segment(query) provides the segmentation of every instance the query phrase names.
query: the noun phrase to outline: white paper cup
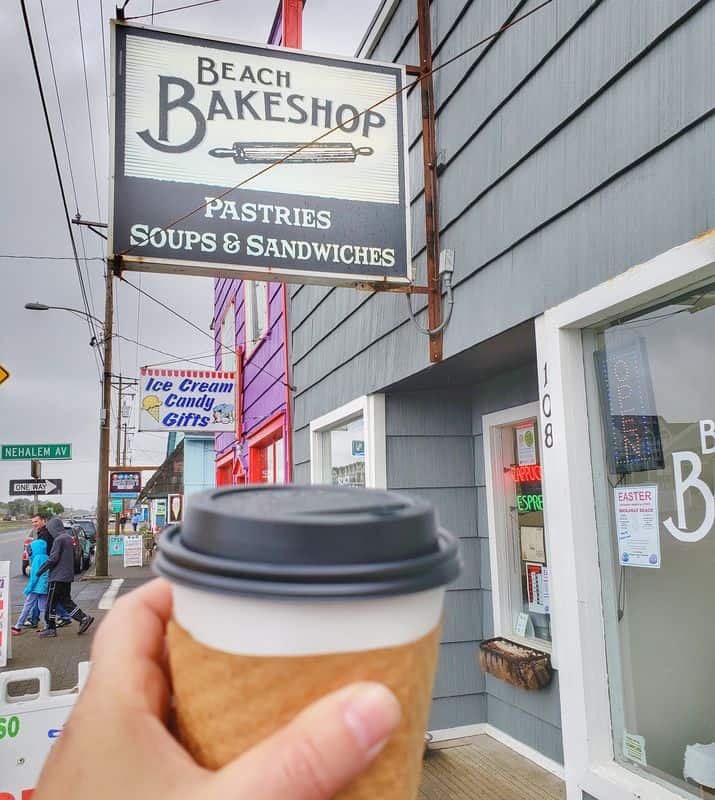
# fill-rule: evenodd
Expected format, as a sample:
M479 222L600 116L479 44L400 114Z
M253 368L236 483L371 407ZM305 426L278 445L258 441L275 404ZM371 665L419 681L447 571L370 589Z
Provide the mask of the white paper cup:
M425 503L391 493L335 487L249 487L217 490L192 497L183 527L165 532L155 567L171 581L174 595L173 620L167 635L180 738L199 763L217 769L283 726L311 702L354 681L370 680L384 683L396 694L403 710L402 724L368 772L338 796L343 800L414 800L417 794L425 729L430 708L445 585L457 575L460 567L455 538L438 528L433 510Z

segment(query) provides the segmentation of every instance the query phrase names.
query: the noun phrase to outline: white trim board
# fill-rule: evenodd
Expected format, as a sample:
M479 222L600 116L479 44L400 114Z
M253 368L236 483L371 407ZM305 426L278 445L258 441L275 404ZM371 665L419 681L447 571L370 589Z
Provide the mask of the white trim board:
M338 424L363 416L365 430L366 488L387 489L386 468L386 441L385 398L382 393L362 396L321 416L310 421L310 465L311 483L324 483L329 482L326 476L325 465L330 461L329 444L322 435Z
M482 420L485 485L486 490L490 569L494 630L493 634L549 654L553 668L558 669L556 637L556 623L552 613L551 620L553 642L547 642L534 637L522 637L514 634L512 622L520 608L521 596L521 585L516 586L519 579L506 545L499 546L508 540L502 521L506 515L504 492L497 492L497 487L503 483L503 477L500 473L500 465L494 462L500 445L492 436L493 431L531 419L536 418L537 436L539 436L539 402L531 402L483 415ZM545 525L548 562L551 562L549 533ZM519 601L515 601L518 593Z
M558 587L551 600L560 630L569 632L568 640L559 647L562 726L568 800L581 800L583 790L601 800L633 800L638 797L654 800L673 800L684 797L677 789L629 770L614 760L597 535L582 334L582 328L625 314L715 277L715 230L692 241L672 249L548 310L535 321L539 384L542 445L547 434L551 436L552 447L542 446L545 521L550 531L553 585Z
M564 781L564 769L562 765L545 756L533 748L516 739L498 728L488 723L475 724L434 731L430 731L433 743L439 743L462 740L481 735L489 736L525 758Z

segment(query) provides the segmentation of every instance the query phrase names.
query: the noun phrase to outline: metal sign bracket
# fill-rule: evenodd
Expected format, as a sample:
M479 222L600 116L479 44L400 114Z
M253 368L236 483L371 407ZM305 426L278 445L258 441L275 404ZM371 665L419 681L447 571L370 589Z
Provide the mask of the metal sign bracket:
M422 117L422 143L423 147L427 280L427 286L410 285L402 287L391 287L383 285L371 285L360 287L372 290L405 293L409 303L411 294L427 295L428 329L418 326L420 331L429 335L429 356L432 363L439 363L443 357L443 331L448 321L453 301L451 290L451 269L440 269L439 223L438 214L438 179L434 105L434 87L432 73L432 47L430 13L430 0L417 0L420 65L406 65L407 74L420 78ZM447 285L448 316L443 320L442 295L442 277Z

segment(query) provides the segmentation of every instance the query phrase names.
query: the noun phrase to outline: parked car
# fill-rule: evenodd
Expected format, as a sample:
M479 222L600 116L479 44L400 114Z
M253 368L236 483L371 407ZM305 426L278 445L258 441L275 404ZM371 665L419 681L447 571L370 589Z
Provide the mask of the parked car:
M36 537L36 531L33 529L27 533L23 543L22 560L22 571L23 575L29 575L30 555L30 546L32 542Z
M82 528L86 536L93 545L96 543L96 525L94 520L87 518L78 518L72 520L74 525Z
M63 520L65 531L71 534L74 548L74 570L76 574L88 568L90 562L91 550L91 544L82 528L68 520Z
M74 525L68 520L62 520L65 530L71 535L74 549L74 570L76 574L88 568L91 561L91 557L94 547L91 541L87 536L83 528L78 525ZM30 546L32 542L36 537L36 532L33 528L27 535L23 543L22 562L22 571L24 575L29 575L30 553Z

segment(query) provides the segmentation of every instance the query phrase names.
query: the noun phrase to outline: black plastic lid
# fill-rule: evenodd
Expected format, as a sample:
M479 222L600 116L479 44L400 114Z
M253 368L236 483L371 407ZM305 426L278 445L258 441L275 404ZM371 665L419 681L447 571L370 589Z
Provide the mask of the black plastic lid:
M425 501L386 491L335 486L255 485L215 489L194 495L187 500L184 522L163 532L154 568L158 573L175 582L213 591L264 595L311 597L362 596L410 593L447 584L459 575L460 567L456 538L438 527L434 509Z

